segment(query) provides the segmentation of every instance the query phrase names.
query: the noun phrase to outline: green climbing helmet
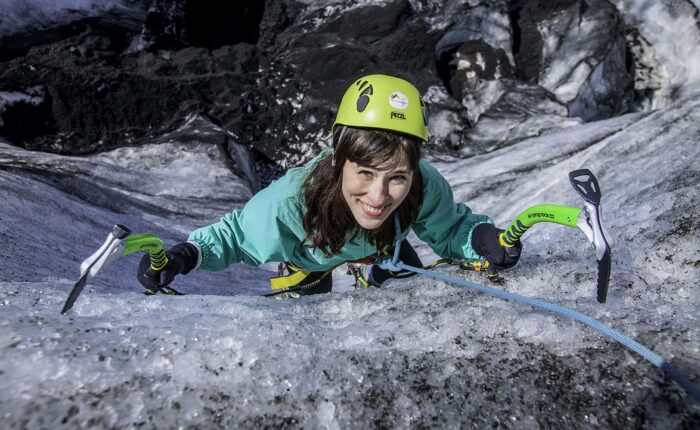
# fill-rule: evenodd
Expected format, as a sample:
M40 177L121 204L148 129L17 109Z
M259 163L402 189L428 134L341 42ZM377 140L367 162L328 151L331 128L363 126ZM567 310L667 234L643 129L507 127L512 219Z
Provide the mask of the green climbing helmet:
M354 127L374 128L400 132L420 138L424 141L428 141L427 115L424 103L417 88L410 83L402 79L385 75L376 74L363 77L355 81L347 90L342 98L332 130L334 134L337 125L342 125Z

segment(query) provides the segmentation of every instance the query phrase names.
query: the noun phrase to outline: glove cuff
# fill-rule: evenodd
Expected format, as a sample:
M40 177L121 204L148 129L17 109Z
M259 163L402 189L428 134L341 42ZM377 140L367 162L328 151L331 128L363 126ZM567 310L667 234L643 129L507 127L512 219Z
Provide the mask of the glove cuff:
M493 224L487 223L478 224L473 230L471 237L471 245L474 250L478 254L485 258L487 252L486 248L483 246L484 240L488 237L497 235L497 228Z
M197 260L195 265L193 269L190 270L195 270L199 268L200 267L202 263L202 259L203 255L201 245L195 241L189 240L185 243L187 243L191 245L196 248L197 252Z
M188 242L182 242L172 247L167 253L169 258L178 262L180 266L179 274L187 274L196 267L199 257L199 251L196 246Z

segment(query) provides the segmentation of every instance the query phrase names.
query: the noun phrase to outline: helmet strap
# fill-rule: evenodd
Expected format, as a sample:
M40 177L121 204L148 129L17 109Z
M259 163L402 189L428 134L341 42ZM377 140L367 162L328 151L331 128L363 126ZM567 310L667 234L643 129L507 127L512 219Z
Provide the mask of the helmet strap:
M340 143L346 131L347 127L344 125L340 126L342 127L338 140L336 144L333 148L332 161L332 167L336 167L336 160L335 156L337 148L337 146L341 144Z

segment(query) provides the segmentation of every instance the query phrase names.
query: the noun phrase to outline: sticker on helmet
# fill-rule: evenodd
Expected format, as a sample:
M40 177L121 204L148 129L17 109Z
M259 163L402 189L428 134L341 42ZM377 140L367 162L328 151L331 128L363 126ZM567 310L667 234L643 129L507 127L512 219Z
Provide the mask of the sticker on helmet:
M400 92L396 91L391 93L389 97L389 103L395 108L400 109L404 109L408 107L409 101L406 95Z

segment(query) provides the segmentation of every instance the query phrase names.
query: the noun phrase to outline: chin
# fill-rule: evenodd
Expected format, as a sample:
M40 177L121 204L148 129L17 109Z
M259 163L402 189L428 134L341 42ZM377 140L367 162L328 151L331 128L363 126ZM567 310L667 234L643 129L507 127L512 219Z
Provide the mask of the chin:
M359 223L362 228L366 230L374 230L380 228L383 223L383 221L372 221L370 222L363 222Z
M369 230L374 230L380 228L388 217L384 217L380 219L367 219L357 220L359 225L364 229Z

